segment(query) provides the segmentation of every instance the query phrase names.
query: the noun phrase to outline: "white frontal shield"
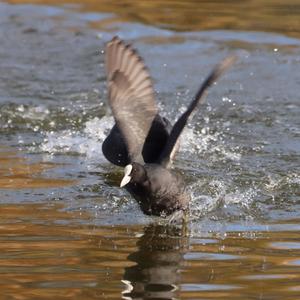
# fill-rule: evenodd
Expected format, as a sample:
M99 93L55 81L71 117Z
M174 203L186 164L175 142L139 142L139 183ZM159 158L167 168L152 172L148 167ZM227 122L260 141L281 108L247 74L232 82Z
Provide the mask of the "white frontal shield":
M132 171L132 167L133 168L131 164L127 165L124 169L124 176L120 184L120 187L123 187L129 183L131 179L131 176L130 175Z

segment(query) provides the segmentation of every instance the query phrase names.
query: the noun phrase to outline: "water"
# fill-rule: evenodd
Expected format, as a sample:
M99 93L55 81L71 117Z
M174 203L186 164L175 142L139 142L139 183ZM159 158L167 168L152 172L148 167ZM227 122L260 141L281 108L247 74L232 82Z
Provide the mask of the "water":
M16 4L0 3L0 213L0 283L3 299L106 299L155 299L295 299L300 296L299 274L300 254L299 234L300 206L300 139L299 102L300 64L299 15L297 3L290 1L283 5L253 1L246 18L240 4L204 3L202 8L192 1L170 4L129 1L122 9L116 2L79 5L74 2L59 3L38 1L39 5L16 0ZM117 188L123 170L108 163L101 152L101 145L113 122L107 103L107 94L103 62L104 44L116 34L132 43L144 58L153 78L161 113L172 120L176 119L188 104L201 82L216 63L230 53L238 53L240 60L210 91L206 102L185 130L175 168L184 174L191 193L190 220L186 228L172 227L163 219L144 216L135 202L124 190Z

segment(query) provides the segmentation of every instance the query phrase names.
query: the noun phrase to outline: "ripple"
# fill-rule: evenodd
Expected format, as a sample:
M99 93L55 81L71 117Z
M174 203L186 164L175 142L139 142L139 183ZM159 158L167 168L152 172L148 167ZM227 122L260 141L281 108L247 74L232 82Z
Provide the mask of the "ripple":
M259 274L255 275L250 275L238 277L245 280L258 280L256 281L265 280L271 280L282 279L291 278L289 279L297 278L298 276L290 274Z
M181 290L184 291L217 291L228 290L232 290L241 288L240 286L234 285L216 284L189 284L188 283L180 285Z
M274 248L275 249L287 249L296 250L300 250L300 242L272 242L271 244L270 242L270 247Z
M218 253L192 252L185 254L184 258L187 260L216 260L220 261L229 260L234 260L241 259L241 256L237 255L228 254Z
M298 266L300 266L300 259L290 259L289 261L288 259L287 265Z
M214 239L197 238L193 238L192 243L195 245L202 245L213 244L217 244L218 242L218 240Z

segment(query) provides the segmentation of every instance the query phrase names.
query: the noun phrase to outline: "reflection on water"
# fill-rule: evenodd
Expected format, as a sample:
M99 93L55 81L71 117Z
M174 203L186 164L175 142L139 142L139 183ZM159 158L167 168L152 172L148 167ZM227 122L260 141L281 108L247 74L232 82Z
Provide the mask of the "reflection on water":
M74 211L70 212L63 211L63 204L50 204L1 205L0 238L0 280L1 294L4 299L52 299L57 296L61 299L177 299L296 299L299 295L299 285L300 275L299 266L300 254L299 247L287 248L280 245L287 245L300 238L299 231L253 231L252 237L244 237L244 232L227 232L226 236L219 237L217 232L203 235L191 236L189 232L181 228L157 224L152 224L145 227L137 225L131 226L98 226L93 224L93 220L89 214ZM294 223L284 224L287 229L300 221L294 219Z
M188 251L188 243L189 239L186 233L186 227L179 228L171 226L157 225L153 224L145 228L144 232L137 242L138 250L128 256L129 261L135 262L134 266L125 268L124 278L123 282L126 284L126 288L122 293L124 299L156 298L163 299L172 299L178 296L179 292L180 278L180 271L183 267L184 261L183 257L185 252Z
M119 1L67 0L62 1L52 0L9 0L10 3L35 3L53 5L64 5L71 4L75 9L79 9L87 12L105 12L114 14L111 19L98 21L96 15L90 17L90 22L92 26L97 28L105 26L109 26L118 21L135 22L149 24L168 29L189 31L194 30L213 30L218 29L225 30L240 30L278 32L294 36L300 36L300 18L299 20L300 8L299 1L295 0L282 1L280 0L271 1L266 0L238 1L233 0L221 1L217 0L211 1L199 1L195 0L179 1L166 0L146 1L128 0L120 2Z
M22 157L15 151L13 151L9 148L0 148L0 189L20 189L41 188L45 187L48 188L66 186L74 184L75 180L62 179L52 178L46 178L40 175L44 171L53 168L57 167L59 165L48 162L31 163L23 157Z

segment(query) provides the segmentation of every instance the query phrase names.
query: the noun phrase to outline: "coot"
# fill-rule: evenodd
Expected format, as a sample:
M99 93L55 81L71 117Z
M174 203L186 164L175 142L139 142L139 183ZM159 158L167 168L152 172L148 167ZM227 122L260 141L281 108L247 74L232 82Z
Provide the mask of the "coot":
M142 59L132 47L116 37L107 43L105 60L109 95L109 103L116 123L103 143L102 148L104 155L111 163L124 167L124 176L119 186L126 188L138 202L143 212L148 215L169 215L176 211L184 211L188 209L190 197L186 190L186 186L182 177L170 168L178 147L178 140L186 124L199 104L203 103L207 90L219 77L225 71L231 66L236 59L235 56L229 56L216 66L201 86L189 106L172 127L167 119L160 116L155 100L153 85L149 73L144 64Z

